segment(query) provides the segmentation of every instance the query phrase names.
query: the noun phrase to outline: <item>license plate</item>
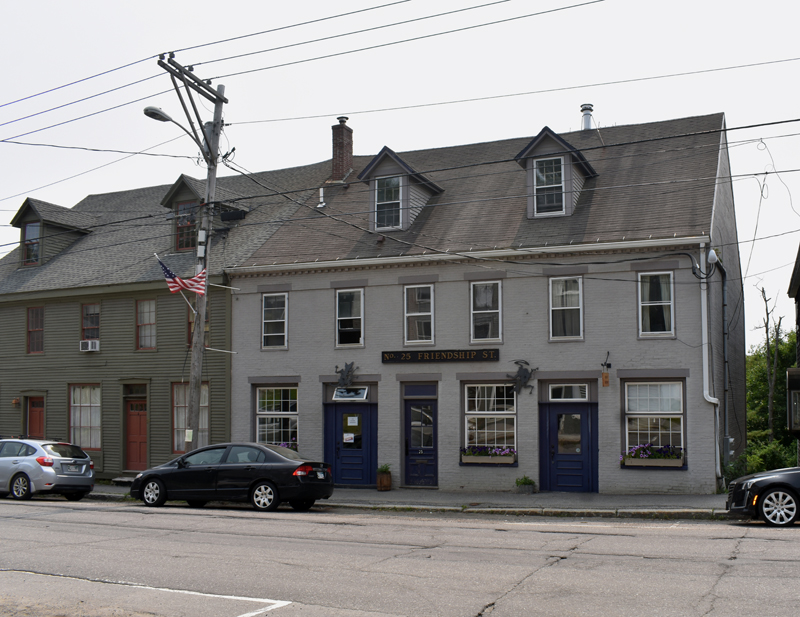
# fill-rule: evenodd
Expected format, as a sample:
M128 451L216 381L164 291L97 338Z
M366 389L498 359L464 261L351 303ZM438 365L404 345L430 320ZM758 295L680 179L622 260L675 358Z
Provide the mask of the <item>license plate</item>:
M80 470L80 466L78 465L67 465L67 471L70 472L79 472Z
M325 473L323 472L318 471L317 474L317 478L320 479L324 479L325 477Z

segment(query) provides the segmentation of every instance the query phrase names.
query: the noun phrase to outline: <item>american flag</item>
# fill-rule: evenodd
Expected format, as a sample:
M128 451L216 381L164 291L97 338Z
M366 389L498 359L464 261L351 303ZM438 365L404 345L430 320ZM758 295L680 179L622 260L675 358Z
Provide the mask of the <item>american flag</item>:
M184 280L171 271L160 259L156 254L158 261L162 269L168 286L171 292L174 293L184 289L194 292L200 295L205 295L206 275L206 269L204 269L198 274L190 279Z

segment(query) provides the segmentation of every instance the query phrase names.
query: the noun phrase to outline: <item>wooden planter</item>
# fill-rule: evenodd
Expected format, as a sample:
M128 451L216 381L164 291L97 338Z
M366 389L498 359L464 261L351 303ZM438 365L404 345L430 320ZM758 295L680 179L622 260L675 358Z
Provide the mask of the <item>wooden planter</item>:
M684 463L684 458L676 459L661 459L639 458L629 458L622 461L625 466L648 467L683 467Z
M392 485L391 472L377 472L377 491L387 491L391 490Z
M464 463L496 464L513 464L516 460L515 455L497 456L475 456L463 454L461 456L461 462Z

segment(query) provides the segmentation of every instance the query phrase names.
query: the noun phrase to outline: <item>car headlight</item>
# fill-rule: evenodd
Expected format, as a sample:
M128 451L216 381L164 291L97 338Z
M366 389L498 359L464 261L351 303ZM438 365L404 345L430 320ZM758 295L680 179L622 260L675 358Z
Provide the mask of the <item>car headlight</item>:
M748 491L754 483L755 485L756 480L753 479L746 481L743 486L743 490Z
M138 479L142 477L143 475L144 474L140 473L135 476L135 479Z

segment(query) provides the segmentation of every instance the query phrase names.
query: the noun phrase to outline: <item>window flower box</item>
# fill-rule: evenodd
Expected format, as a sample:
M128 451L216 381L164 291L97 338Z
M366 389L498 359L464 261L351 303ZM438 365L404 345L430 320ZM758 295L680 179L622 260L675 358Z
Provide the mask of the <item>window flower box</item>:
M475 456L463 454L461 456L461 462L464 463L496 464L513 464L516 460L516 454L497 456Z
M651 444L642 444L631 447L625 454L620 456L621 465L633 467L682 467L685 463L685 452L682 448L673 446L654 446Z
M460 449L462 463L495 464L512 464L516 462L516 450L511 447L472 446Z
M623 465L633 467L633 466L642 467L682 467L684 464L684 458L676 459L666 459L632 458L623 460Z

